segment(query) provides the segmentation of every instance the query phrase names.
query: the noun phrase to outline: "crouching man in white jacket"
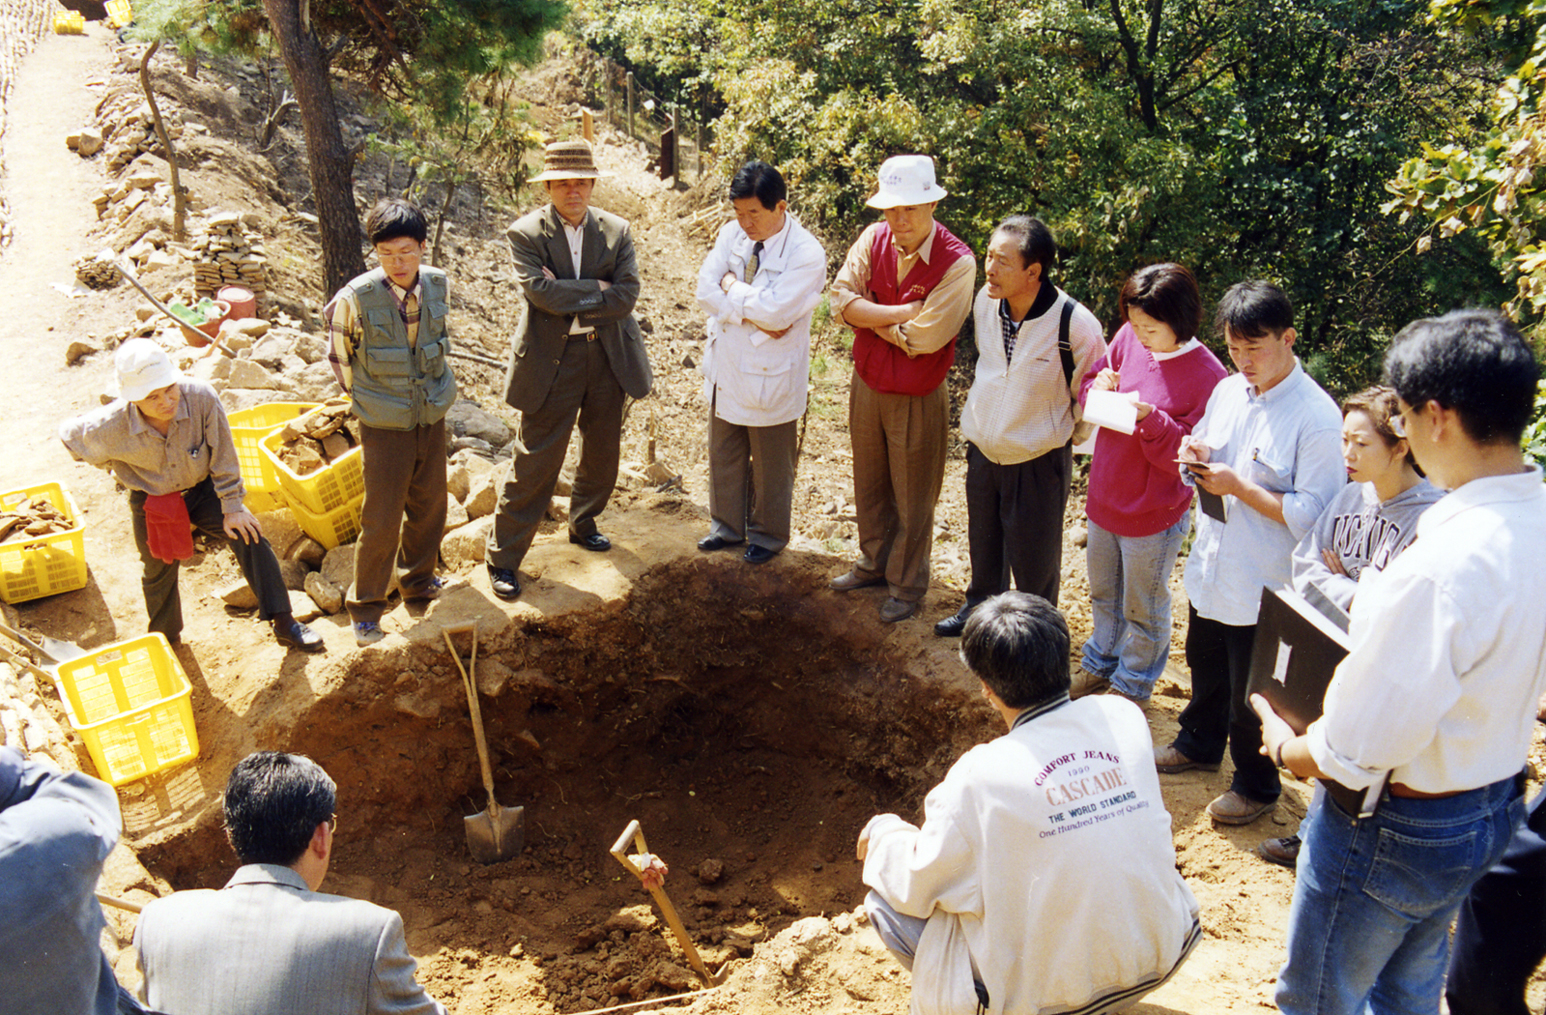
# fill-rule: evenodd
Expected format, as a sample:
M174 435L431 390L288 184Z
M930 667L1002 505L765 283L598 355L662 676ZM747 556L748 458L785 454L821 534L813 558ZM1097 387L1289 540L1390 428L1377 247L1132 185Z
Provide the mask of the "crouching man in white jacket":
M927 796L922 829L891 813L873 817L857 840L871 921L884 942L913 975L912 1013L957 1015L972 1011L1022 1015L1046 1010L1091 1015L1125 1009L1170 978L1199 940L1198 904L1176 869L1170 818L1162 800L1147 722L1135 704L1109 695L1069 701L1069 632L1060 611L1038 596L1010 591L988 600L973 613L964 630L961 657L982 683L983 696L1009 726L1008 734L969 750Z

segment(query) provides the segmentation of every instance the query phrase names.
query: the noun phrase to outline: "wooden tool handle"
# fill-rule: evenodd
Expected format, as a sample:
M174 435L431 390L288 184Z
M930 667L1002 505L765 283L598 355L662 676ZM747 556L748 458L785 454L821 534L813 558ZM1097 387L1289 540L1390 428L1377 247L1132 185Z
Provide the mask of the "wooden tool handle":
M491 807L496 806L493 775L477 695L477 690L463 665L451 639L451 631L445 628L442 633L448 649L461 675L468 701L483 780Z

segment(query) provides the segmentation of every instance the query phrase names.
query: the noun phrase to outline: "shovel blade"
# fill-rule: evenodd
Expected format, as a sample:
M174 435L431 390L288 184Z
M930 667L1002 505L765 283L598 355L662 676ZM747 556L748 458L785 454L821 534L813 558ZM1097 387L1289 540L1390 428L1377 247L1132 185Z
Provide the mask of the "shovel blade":
M489 864L509 859L520 853L524 846L524 806L503 808L494 803L489 809L464 818L465 831L470 854L480 863Z

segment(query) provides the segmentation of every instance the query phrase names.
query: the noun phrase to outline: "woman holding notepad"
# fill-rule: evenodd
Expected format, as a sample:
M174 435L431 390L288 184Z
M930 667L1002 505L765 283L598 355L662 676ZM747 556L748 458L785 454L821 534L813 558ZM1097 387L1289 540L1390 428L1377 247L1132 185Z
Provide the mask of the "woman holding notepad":
M1089 477L1087 562L1093 615L1093 633L1082 649L1082 667L1074 682L1074 697L1106 690L1145 706L1168 656L1171 630L1171 600L1168 581L1190 522L1191 488L1181 482L1176 462L1180 444L1204 413L1210 393L1227 372L1216 356L1194 337L1201 315L1201 301L1194 275L1182 265L1170 263L1147 266L1128 278L1119 297L1122 323L1103 358L1086 374L1080 397L1086 421L1100 423Z

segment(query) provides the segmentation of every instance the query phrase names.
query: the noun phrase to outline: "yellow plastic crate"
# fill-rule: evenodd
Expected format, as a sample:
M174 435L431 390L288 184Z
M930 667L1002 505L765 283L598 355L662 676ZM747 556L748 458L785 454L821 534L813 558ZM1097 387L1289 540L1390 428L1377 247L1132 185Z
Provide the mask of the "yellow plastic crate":
M262 454L261 441L277 428L317 406L318 403L290 402L273 402L230 413L228 418L239 461L242 479L248 495L248 509L258 510L251 495L276 493L280 489L277 471L273 464ZM267 505L267 501L257 498L256 503ZM260 508L265 511L273 509L271 505Z
M329 550L354 539L361 530L363 494L330 512L315 513L292 501L288 505L300 528L310 537Z
M364 489L362 448L357 446L335 461L303 477L296 474L278 456L281 435L276 429L261 440L261 448L266 461L273 467L286 500L292 508L299 507L314 515L324 515L335 511L362 497Z
M153 634L110 645L60 665L58 672L60 694L72 726L83 738L100 778L116 787L196 757L200 751L190 703L191 685L164 635Z
M121 28L126 27L133 22L133 10L130 0L108 0L105 5L108 18L113 27Z
M78 510L69 496L58 483L46 483L41 485L0 493L0 510L9 511L24 505L35 497L45 496L75 524L69 530L31 540L23 539L0 543L0 600L14 604L45 596L84 588L89 580L84 551L83 529L78 520Z
M85 17L79 11L55 11L53 22L54 33L62 35L68 34L77 35L84 34Z

